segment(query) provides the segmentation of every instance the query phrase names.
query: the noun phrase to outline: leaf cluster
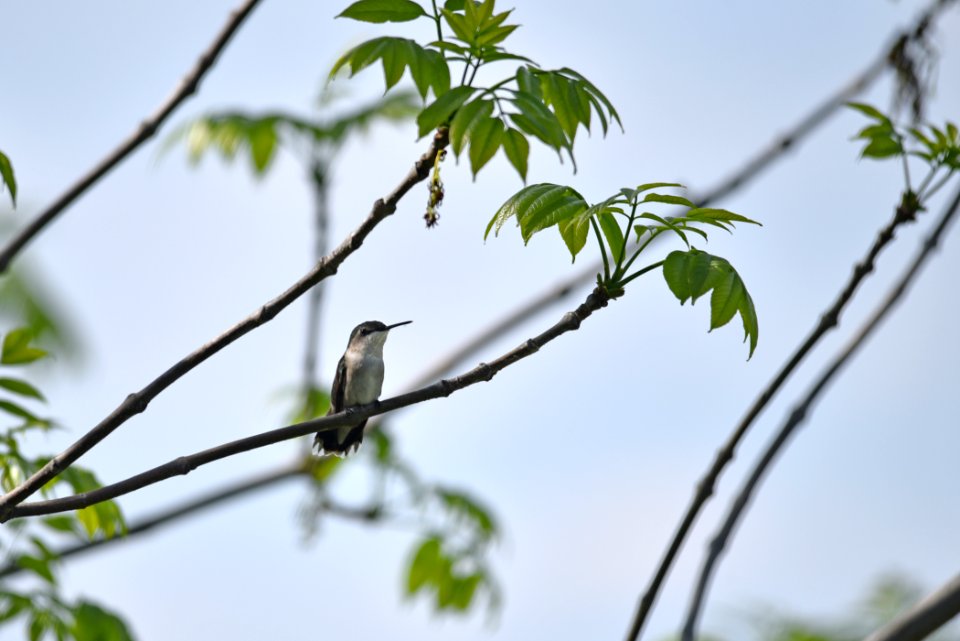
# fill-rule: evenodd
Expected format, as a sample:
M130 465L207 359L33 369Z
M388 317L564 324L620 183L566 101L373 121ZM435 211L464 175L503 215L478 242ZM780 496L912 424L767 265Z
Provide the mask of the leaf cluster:
M662 266L667 284L682 304L690 298L691 302L711 290L711 329L725 325L737 312L741 315L751 357L757 344L758 322L753 302L738 273L725 259L708 254L691 246L690 237L709 238L706 229L713 227L732 232L735 223L760 224L744 216L724 209L698 207L685 196L663 192L684 187L677 183L656 182L623 189L599 203L591 204L572 187L547 183L531 185L519 191L501 206L487 225L485 239L492 231L496 236L507 221L515 220L525 244L539 231L556 227L574 260L583 249L592 229L602 257L604 269L597 277L598 285L612 297L621 296L626 285L643 274ZM662 234L674 235L685 244L687 252L675 251L665 259L634 270L634 263L651 243ZM682 216L669 216L647 211L664 205L685 208Z
M124 621L114 613L93 602L81 599L75 603L69 603L52 590L43 590L26 593L0 590L0 625L22 618L26 625L26 637L31 641L53 638L59 641L132 641L134 637Z
M397 453L392 438L382 425L367 432L362 456L348 461L364 460L370 463L374 491L365 512L370 520L388 520L409 523L419 534L405 571L405 593L411 598L420 595L428 597L436 613L464 614L478 603L479 597L485 597L489 613L496 613L500 603L500 593L486 558L499 536L499 526L490 509L470 493L443 485L424 481L413 467ZM329 500L331 482L345 466L344 458L324 457L315 460L312 470L316 494L314 503L301 511L301 519L308 535L313 534Z
M466 150L474 177L502 147L508 160L522 178L526 180L531 136L561 154L566 153L574 164L573 145L578 130L582 128L589 132L596 116L605 135L611 122L620 123L619 115L609 100L594 84L572 69L545 70L528 58L508 51L502 44L520 25L506 23L512 10L497 13L494 0L449 0L431 14L412 0L360 0L347 7L339 16L369 22L405 22L422 17L435 22L438 40L422 45L405 38L386 36L364 42L345 53L332 67L331 78L342 69L349 69L351 76L376 63L381 63L387 91L397 84L408 69L422 99L431 91L435 99L418 114L417 121L420 137L440 127L449 127L451 147L457 157ZM502 61L521 63L514 73L489 86L474 85L480 67ZM451 65L463 65L459 85L451 86Z
M185 141L190 162L196 163L209 151L217 152L227 161L233 161L238 154L246 155L255 175L262 176L268 171L280 147L298 145L309 153L311 158L319 154L331 155L340 147L349 135L366 131L376 120L401 121L411 118L418 110L411 94L403 92L386 96L360 108L330 119L315 119L279 112L256 114L225 112L206 115L191 122L174 132L168 141L168 145L181 141Z
M865 141L860 158L884 159L899 158L902 163L906 187L899 208L906 219L912 220L917 211L923 211L925 202L943 187L960 168L960 131L954 122L947 121L941 128L928 123L913 127L901 127L889 116L872 106L864 103L848 103L849 107L866 116L870 123L862 128L852 139ZM927 170L916 187L911 182L910 158L920 159Z

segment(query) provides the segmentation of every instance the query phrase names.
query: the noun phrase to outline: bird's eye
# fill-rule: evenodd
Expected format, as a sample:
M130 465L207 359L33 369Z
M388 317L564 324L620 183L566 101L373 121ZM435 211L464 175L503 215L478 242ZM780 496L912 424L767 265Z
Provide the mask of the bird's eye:
M361 331L361 335L365 336L369 334L370 332L370 330L366 329L362 329Z

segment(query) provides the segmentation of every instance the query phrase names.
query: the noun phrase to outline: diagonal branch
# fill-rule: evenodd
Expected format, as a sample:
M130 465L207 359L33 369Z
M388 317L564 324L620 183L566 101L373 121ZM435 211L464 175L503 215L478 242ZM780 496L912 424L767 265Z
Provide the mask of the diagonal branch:
M64 210L147 140L153 137L167 118L189 97L196 92L203 77L212 67L233 36L260 0L245 0L242 5L232 12L228 20L207 50L202 53L193 67L163 104L149 117L141 123L138 129L71 186L13 238L0 252L0 274L5 273L12 261L23 248Z
M134 537L206 509L245 495L268 488L290 479L301 477L309 478L313 460L299 460L248 478L211 493L206 494L138 521L127 528L126 533L122 536L79 542L53 552L59 561L110 545L125 542ZM324 512L348 519L363 521L371 521L381 517L382 512L368 508L360 508L345 506L328 500L323 505ZM0 580L19 573L25 569L13 562L0 568Z
M929 595L909 610L867 637L865 641L917 641L926 638L960 612L960 575L957 575L935 592Z
M594 289L574 311L567 313L553 326L491 362L481 364L462 375L444 380L403 395L357 407L339 413L254 435L179 458L114 484L75 496L10 506L0 518L0 523L15 518L55 513L78 509L118 497L174 476L186 474L202 465L237 454L320 431L327 431L346 426L355 425L361 420L428 400L448 396L456 391L480 382L490 381L501 370L537 352L544 345L565 333L578 329L583 320L608 304L610 297L600 289Z
M20 485L0 498L0 523L10 519L12 509L38 490L48 481L56 476L130 418L144 411L151 400L184 375L228 345L254 329L268 322L280 312L318 283L335 273L346 258L362 245L365 239L379 223L394 212L399 201L413 186L426 178L432 168L439 150L448 145L447 130L441 130L435 135L427 152L423 154L399 185L384 199L377 199L366 219L337 247L303 277L279 296L266 303L258 310L213 340L186 356L138 392L130 395L108 416Z
M881 305L849 343L835 358L800 403L794 407L789 417L754 467L743 487L733 502L721 528L710 543L684 625L682 637L683 641L691 641L695 638L697 623L705 601L707 589L716 565L744 511L766 472L797 427L805 421L814 403L832 380L850 360L902 298L925 262L932 254L945 230L960 207L960 189L951 204L946 208L937 225L924 241L915 259L888 294Z

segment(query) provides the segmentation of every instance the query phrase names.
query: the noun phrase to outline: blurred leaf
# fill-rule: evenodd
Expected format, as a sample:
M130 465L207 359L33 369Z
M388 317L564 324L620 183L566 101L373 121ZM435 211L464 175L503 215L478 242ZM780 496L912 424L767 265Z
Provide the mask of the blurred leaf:
M28 382L20 379L5 377L0 377L0 387L17 394L37 399L42 401L46 400L40 391Z
M849 102L848 101L847 106L860 112L869 118L882 122L890 123L890 118L875 108L865 103Z
M666 195L655 193L650 193L645 196L641 203L652 202L668 204L682 206L695 209L696 205L688 199L680 196L672 195Z
M420 5L410 0L357 0L336 17L344 17L360 21L375 23L396 22L405 22L414 20L419 17L427 15Z
M414 595L436 577L439 567L442 562L441 541L434 535L424 540L413 555L407 573L407 595Z
M2 185L6 187L9 191L13 207L16 208L17 185L12 164L8 156L0 150L0 179L2 179Z
M437 488L436 493L447 510L457 519L467 522L476 528L476 532L484 539L490 539L496 536L498 532L498 528L491 511L468 493L447 488Z
M0 363L8 365L14 365L30 363L47 355L44 350L30 346L30 342L34 339L34 332L28 327L23 327L10 331L4 338L2 346L2 356L0 356Z
M134 637L124 621L117 615L91 602L81 600L74 609L73 615L74 621L71 631L76 641L133 641Z
M49 565L49 561L26 555L22 555L16 558L16 564L20 567L40 577L45 581L52 585L56 585L56 579Z
M0 410L4 411L14 416L24 419L28 424L46 427L50 426L50 421L38 417L28 410L17 404L6 400L0 400Z

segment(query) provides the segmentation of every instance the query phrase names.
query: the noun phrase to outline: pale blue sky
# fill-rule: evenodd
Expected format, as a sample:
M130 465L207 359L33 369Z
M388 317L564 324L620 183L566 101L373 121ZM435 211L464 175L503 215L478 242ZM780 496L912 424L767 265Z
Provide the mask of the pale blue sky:
M619 639L699 476L748 404L817 318L890 214L901 184L897 166L859 161L850 137L862 122L844 111L744 191L719 204L762 221L765 227L714 236L708 248L734 262L751 291L760 317L760 345L749 364L736 323L708 335L707 305L680 308L656 274L635 283L623 299L493 381L395 415L402 450L427 477L466 486L495 506L506 537L492 559L507 599L498 627L487 628L482 618L433 620L424 605L404 606L399 583L411 536L400 529L369 529L329 519L314 546L302 547L294 513L305 492L295 482L65 567L66 590L103 601L125 614L140 638L343 639L390 635L394 639ZM706 615L707 630L732 630L739 614L763 603L805 613L840 613L881 573L898 569L933 587L958 571L958 489L956 277L960 265L955 229L910 296L823 400L766 483L718 573ZM923 2L710 2L700 1L579 4L576 13L544 1L518 3L512 47L548 67L572 66L605 90L621 112L627 133L579 140L577 176L543 148L532 153L530 180L568 183L593 200L642 181L676 181L707 189L872 59L895 27L907 23ZM282 154L269 178L260 182L213 159L192 170L179 149L162 157L153 140L82 199L28 249L25 259L43 275L82 329L89 357L83 370L54 371L44 384L55 416L72 431L53 434L37 448L57 451L171 364L277 294L309 268L311 198L293 156ZM157 107L207 45L235 3L174 1L155 5L104 0L90 3L33 2L0 4L4 98L0 103L0 146L15 163L20 189L18 220L30 218ZM525 247L513 229L484 245L482 231L497 206L522 185L501 155L472 183L466 165L444 164L447 200L437 230L422 229L425 187L416 188L329 283L321 367L328 380L351 327L368 318L416 321L390 338L385 394L390 395L485 323L574 271L560 239L548 234ZM83 460L106 481L115 481L177 456L279 425L284 410L276 391L298 380L305 308L300 302L176 384ZM201 88L163 131L206 111L229 108L310 110L329 65L347 46L387 32L429 36L429 25L381 27L334 19L339 3L263 0ZM645 638L676 632L704 545L744 472L795 399L913 254L929 217L901 234L842 322L757 424L669 579ZM400 178L424 147L412 126L380 129L347 147L336 173L332 238L341 239ZM289 443L229 459L122 499L129 519L291 458L299 444ZM934 38L943 56L929 118L960 120L960 11L952 10ZM551 324L575 301L550 309L484 352L486 361ZM381 76L370 70L345 86L357 100L378 95ZM886 107L891 87L886 79L864 98Z

